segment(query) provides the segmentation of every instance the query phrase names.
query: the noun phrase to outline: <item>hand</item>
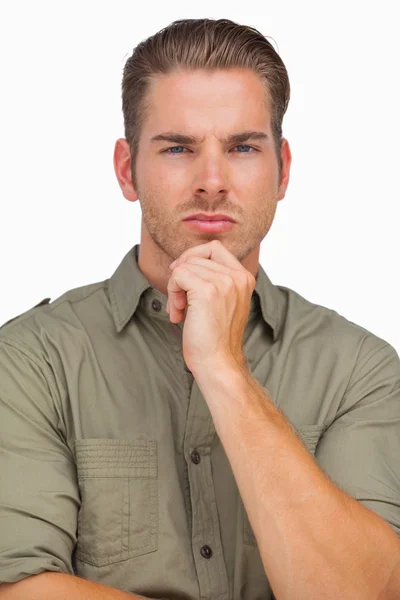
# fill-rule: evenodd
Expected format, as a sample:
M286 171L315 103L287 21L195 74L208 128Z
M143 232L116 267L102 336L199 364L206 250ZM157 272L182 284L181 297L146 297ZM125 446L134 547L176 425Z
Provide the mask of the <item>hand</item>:
M243 337L249 314L252 294L257 280L222 244L218 239L190 248L171 264L172 274L167 286L168 296L167 308L171 322L177 323L184 320L183 335L183 353L186 364L194 375L203 368L211 368L222 360L235 361L244 367L246 363L242 350Z

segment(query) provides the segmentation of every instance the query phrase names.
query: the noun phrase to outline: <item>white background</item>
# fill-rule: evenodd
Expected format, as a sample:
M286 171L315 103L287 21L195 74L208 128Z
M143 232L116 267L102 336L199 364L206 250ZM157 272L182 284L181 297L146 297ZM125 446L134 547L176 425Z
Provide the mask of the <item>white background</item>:
M291 101L283 122L283 135L290 141L293 158L290 183L285 199L279 203L274 223L261 247L260 262L274 283L292 288L311 301L328 307L386 340L400 351L399 291L399 214L400 196L397 178L399 157L399 80L400 48L396 1L337 1L330 3L315 0L262 2L263 11L253 10L250 2L200 2L201 10L186 2L84 1L9 1L2 4L0 15L1 94L0 99L0 257L1 263L0 324L35 305L46 296L54 299L68 289L108 278L131 247L140 241L141 204L126 202L119 189L112 163L115 140L124 136L120 92L123 65L137 43L173 21L182 18L226 18L256 27L273 43L287 67L291 85Z

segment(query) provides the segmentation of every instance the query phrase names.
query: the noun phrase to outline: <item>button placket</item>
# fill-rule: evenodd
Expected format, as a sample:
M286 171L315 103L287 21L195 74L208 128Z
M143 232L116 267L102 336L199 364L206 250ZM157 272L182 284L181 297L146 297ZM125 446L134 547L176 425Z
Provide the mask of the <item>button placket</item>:
M210 411L195 380L194 380L189 405L184 443L185 454L188 465L189 490L191 503L192 539L193 554L199 583L201 596L206 600L210 600L218 595L219 600L229 600L229 587L228 578L222 545L211 465L211 445L216 434Z

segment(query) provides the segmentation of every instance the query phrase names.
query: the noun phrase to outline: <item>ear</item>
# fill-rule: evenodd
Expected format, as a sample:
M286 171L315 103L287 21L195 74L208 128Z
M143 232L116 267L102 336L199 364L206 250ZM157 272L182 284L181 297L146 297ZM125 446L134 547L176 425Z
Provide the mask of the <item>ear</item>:
M282 169L278 195L278 201L284 198L289 182L291 162L292 158L289 143L285 138L283 138L281 144Z
M138 194L132 181L131 164L131 155L129 145L126 139L121 138L116 141L114 152L114 168L118 182L123 194L126 199L133 202L138 199Z

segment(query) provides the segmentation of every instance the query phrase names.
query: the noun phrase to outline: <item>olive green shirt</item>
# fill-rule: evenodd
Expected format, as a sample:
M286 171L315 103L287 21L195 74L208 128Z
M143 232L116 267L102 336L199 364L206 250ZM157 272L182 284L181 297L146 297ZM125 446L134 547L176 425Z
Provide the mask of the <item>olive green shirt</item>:
M0 582L13 582L44 571L64 572L151 598L190 600L272 600L273 596L233 473L196 380L185 365L182 349L183 323L172 324L166 311L167 297L152 287L138 268L139 243L128 252L113 275L107 280L70 290L53 302L45 301L0 328ZM274 285L259 264L243 346L249 370L289 419L322 469L336 485L383 518L400 536L400 359L392 345L330 309L311 303L289 288Z

